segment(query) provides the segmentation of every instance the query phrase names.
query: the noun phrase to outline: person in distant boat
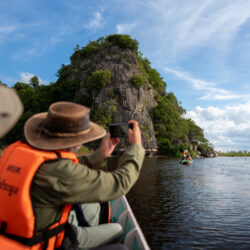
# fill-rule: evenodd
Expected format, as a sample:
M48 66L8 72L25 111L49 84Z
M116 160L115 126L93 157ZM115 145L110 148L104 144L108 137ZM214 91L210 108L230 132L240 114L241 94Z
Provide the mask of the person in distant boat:
M184 150L183 154L182 155L182 160L187 160L192 161L192 157L189 155L188 150Z
M48 112L36 114L27 120L24 127L25 142L18 141L12 144L4 151L0 164L0 197L1 202L0 211L0 245L5 249L12 249L23 244L30 246L36 245L37 249L53 249L61 247L68 249L83 249L96 247L116 242L122 233L122 226L117 223L104 224L100 225L97 218L100 208L90 209L91 214L87 215L81 212L80 215L85 218L90 227L80 225L84 218L78 218L76 210L71 212L72 205L104 202L115 199L127 193L137 180L144 160L145 151L142 146L140 129L136 121L128 121L133 125L133 129L129 129L128 140L130 144L120 159L116 170L108 172L105 165L105 158L109 157L119 142L119 138L111 138L109 133L106 134L105 129L89 120L89 108L82 105L70 102L58 102L50 105ZM99 149L89 156L78 159L75 154L82 144L102 138ZM89 207L80 205L78 209L87 211ZM89 215L94 215L93 221Z
M0 85L0 138L4 136L15 124L17 122L23 111L23 106L18 96L14 90L10 88Z
M189 155L188 154L188 150L184 150L182 154L182 160L187 160Z
M192 161L192 159L191 155L188 155L188 156L187 160Z

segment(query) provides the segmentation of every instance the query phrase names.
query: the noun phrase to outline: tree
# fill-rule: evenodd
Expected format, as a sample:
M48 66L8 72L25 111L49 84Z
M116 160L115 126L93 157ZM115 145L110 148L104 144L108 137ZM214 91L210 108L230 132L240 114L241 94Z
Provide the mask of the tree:
M30 84L33 88L37 88L39 85L39 78L37 76L33 76L30 80L29 82Z

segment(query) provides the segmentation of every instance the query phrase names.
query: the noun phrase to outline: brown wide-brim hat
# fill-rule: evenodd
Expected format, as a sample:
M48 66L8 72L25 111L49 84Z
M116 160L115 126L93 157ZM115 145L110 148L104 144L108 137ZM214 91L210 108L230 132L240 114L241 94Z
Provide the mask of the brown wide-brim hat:
M6 87L0 85L0 137L4 136L15 124L21 115L23 111L23 106L20 100L20 99L14 90L10 88Z
M82 105L70 102L57 102L50 105L48 112L36 114L27 120L24 127L24 134L27 141L30 145L36 148L44 150L52 150L65 149L99 139L105 136L106 130L102 127L94 123L89 121L89 113L90 109Z

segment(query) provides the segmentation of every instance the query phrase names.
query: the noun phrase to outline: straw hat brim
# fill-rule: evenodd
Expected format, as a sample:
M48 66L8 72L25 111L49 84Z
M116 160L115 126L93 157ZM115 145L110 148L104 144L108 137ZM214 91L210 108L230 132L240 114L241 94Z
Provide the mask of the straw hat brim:
M68 137L60 137L50 136L41 131L41 127L44 122L46 118L48 113L46 112L44 113L40 113L33 116L26 121L24 128L24 134L27 141L30 145L36 148L44 150L53 150L64 149L72 147L89 142L99 139L105 136L106 130L102 127L96 124L97 123L90 122L90 126L87 132L81 135L74 136Z
M3 86L0 86L0 137L4 136L15 124L17 122L23 111L23 106L20 100L20 99L14 90Z

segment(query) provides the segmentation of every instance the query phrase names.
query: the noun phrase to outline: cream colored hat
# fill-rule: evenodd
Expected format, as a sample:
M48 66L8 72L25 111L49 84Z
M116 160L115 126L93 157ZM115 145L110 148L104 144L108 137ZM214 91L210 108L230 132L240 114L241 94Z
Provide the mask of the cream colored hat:
M10 88L0 85L0 137L4 136L15 124L21 115L23 111L23 106L20 100L20 99L14 90Z

